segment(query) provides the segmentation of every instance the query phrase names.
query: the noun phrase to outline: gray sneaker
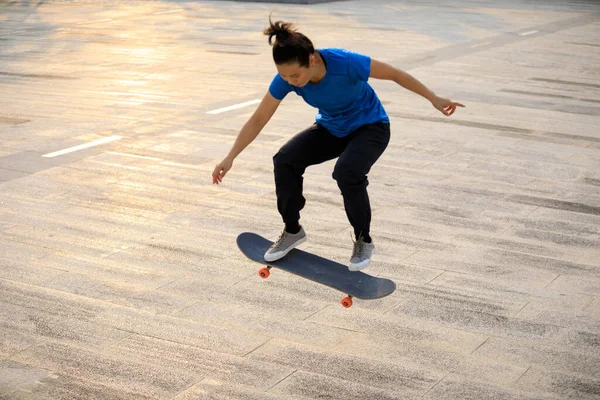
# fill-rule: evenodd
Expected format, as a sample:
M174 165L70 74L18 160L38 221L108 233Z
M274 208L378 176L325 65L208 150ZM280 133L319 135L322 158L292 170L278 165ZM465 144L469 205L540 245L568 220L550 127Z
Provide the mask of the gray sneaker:
M361 270L365 268L369 265L374 250L374 246L373 242L369 243L365 243L361 237L360 239L354 242L354 246L352 255L349 266L349 271L357 271Z
M302 243L306 241L306 235L304 229L301 227L299 232L295 234L288 233L284 229L278 240L271 246L264 256L265 261L272 262L282 258L290 252L294 248Z

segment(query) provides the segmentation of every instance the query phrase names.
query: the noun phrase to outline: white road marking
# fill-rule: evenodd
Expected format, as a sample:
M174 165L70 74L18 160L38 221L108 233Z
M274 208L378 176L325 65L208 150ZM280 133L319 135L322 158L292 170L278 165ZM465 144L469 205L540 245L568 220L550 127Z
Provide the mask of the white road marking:
M59 151L43 155L43 157L51 158L80 150L91 147L111 142L117 140L119 140L123 137L119 136L112 136L101 139L85 144L76 146Z
M524 36L530 35L539 32L536 30L532 30L534 31L530 31L519 33L519 35Z
M251 105L255 104L260 103L261 100L255 99L257 100L253 100L246 102L226 107L206 112L209 114L218 114L229 111L245 107Z

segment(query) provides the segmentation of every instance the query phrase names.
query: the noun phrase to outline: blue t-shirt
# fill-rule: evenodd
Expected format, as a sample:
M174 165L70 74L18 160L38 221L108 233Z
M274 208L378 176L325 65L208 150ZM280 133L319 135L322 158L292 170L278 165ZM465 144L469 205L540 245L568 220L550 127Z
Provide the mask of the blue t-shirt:
M269 88L269 92L275 99L282 100L291 91L302 97L308 104L318 109L316 122L324 127L334 136L342 137L347 135L361 126L372 123L380 122L389 123L389 119L385 110L374 90L367 82L370 74L370 57L342 49L332 48L318 49L326 64L326 73L323 79L315 84L309 83L303 87L297 87L289 84L278 74L274 77Z

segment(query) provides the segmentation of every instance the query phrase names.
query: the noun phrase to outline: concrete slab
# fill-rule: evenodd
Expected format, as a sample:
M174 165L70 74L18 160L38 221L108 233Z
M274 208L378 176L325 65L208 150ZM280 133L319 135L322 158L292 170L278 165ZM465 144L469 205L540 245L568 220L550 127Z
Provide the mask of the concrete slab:
M290 386L301 392L297 393L303 396L302 390L314 396L313 391L320 391L333 394L335 389L342 389L342 382L351 383L342 390L350 394L353 387L360 392L365 391L364 397L381 395L396 398L401 395L412 395L420 393L430 387L442 377L437 373L429 371L425 372L410 365L396 365L382 361L380 365L374 365L368 360L357 356L317 349L313 347L289 343L273 340L255 351L248 356L252 359L275 361L280 364L287 365L303 373L296 372L277 385L273 392L290 391ZM301 385L302 380L313 384ZM320 374L322 381L318 380Z
M131 360L126 361L115 355L107 353L101 353L83 348L78 348L60 343L46 342L39 346L33 347L12 358L28 364L35 364L40 365L49 370L60 370L70 376L84 380L95 382L100 381L114 387L127 386L129 392L137 393L152 397L166 397L174 394L188 387L196 381L197 375L193 372L183 372L164 366L150 365Z
M119 388L118 385L113 385L103 382L98 382L91 379L79 378L63 373L54 373L46 378L25 386L21 389L10 394L10 399L29 400L36 400L49 399L66 400L89 397L103 398L109 400L118 400L122 399L131 400L147 400L153 398L153 396L132 391L126 388Z
M35 382L44 378L48 375L48 371L40 368L33 367L10 360L2 359L0 362L0 387L3 389L0 392L0 396L7 396L12 392L19 389L19 388L32 382Z

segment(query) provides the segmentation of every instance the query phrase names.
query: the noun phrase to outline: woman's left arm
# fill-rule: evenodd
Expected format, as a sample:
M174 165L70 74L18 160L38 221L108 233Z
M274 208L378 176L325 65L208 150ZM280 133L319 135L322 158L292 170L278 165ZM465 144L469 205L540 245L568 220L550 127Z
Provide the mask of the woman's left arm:
M383 62L371 58L370 71L370 77L376 79L389 80L393 81L407 89L422 96L431 102L433 106L445 115L449 116L453 114L457 107L465 107L464 105L438 96L419 81L408 73Z

